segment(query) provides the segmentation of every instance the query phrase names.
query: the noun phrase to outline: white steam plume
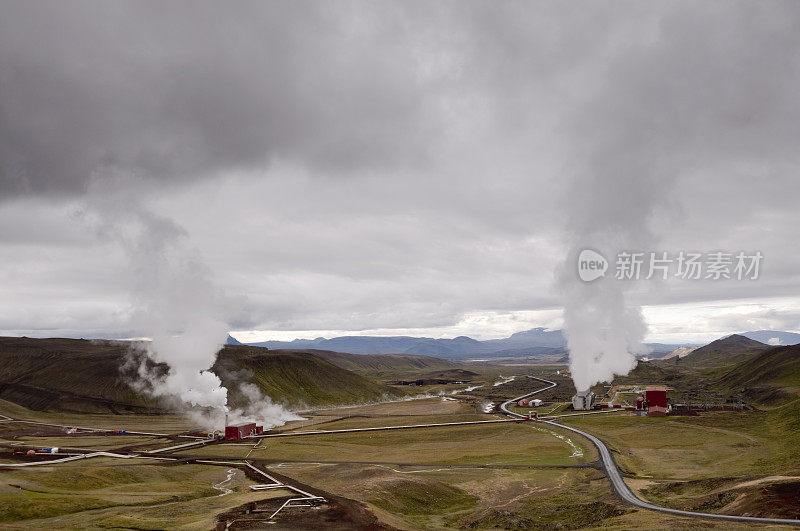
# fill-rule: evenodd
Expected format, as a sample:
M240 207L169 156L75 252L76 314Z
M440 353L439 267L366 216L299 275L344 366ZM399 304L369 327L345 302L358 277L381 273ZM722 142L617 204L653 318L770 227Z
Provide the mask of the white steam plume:
M644 352L643 340L646 334L647 328L639 307L626 302L624 286L612 278L601 278L590 283L585 283L577 277L577 258L581 249L576 248L570 254L565 267L562 283L564 298L564 324L570 356L570 371L577 391L587 390L596 383L611 380L614 375L625 375L637 365L634 354Z
M137 372L140 380L134 387L176 407L207 428L217 429L222 427L228 409L228 391L218 376L210 370L227 338L229 327L228 323L235 310L234 300L224 296L213 283L211 273L194 250L189 247L185 231L169 219L155 214L126 193L131 186L120 186L131 178L118 176L91 190L89 206L85 214L102 238L120 244L129 262L132 273L133 315L130 323L136 334L153 339L146 347L146 354L153 361L167 364L167 374L141 359ZM274 404L254 387L242 393L252 401L244 410L237 410L233 416L238 420L259 421L270 427L285 423L292 416L282 406Z
M227 390L216 375L209 371L227 337L226 311L228 304L210 281L210 273L184 246L183 241L173 240L168 247L161 249L158 254L141 256L139 280L136 293L138 299L135 321L141 331L151 337L149 355L154 361L167 363L171 369L165 377L153 382L153 394L157 396L177 396L189 407L210 408L222 411L227 411Z
M262 394L259 388L255 384L249 383L243 383L239 385L239 391L248 401L246 406L242 408L235 408L230 411L230 419L235 422L242 421L242 422L254 420L267 424L271 426L280 425L292 420L301 420L301 417L289 411L279 404L274 403L269 397Z
M622 138L607 139L594 147L587 157L591 171L581 167L568 192L566 215L570 250L561 270L560 281L564 310L564 325L570 357L570 369L577 391L588 390L593 384L612 380L615 375L625 375L637 365L635 354L646 352L643 343L647 330L640 306L629 301L629 294L636 281L615 280L615 260L619 251L653 251L656 240L649 226L670 181L659 177L659 168L643 152L627 157L616 155L624 151ZM589 282L580 279L578 273L578 255L584 249L596 250L608 260L608 269L604 276Z

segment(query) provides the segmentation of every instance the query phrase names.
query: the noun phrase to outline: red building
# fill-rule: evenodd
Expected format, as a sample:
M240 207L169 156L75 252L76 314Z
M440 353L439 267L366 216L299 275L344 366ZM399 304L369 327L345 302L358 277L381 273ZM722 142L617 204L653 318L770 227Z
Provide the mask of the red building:
M229 441L235 441L251 435L255 435L257 432L257 427L255 423L248 423L244 424L231 426L226 426L225 431L225 439Z
M666 408L667 406L667 392L668 388L664 386L651 386L646 388L646 400L649 407L656 406Z
M668 410L667 396L667 392L670 388L663 386L651 386L646 388L645 392L646 396L646 401L648 408L648 416L665 416Z

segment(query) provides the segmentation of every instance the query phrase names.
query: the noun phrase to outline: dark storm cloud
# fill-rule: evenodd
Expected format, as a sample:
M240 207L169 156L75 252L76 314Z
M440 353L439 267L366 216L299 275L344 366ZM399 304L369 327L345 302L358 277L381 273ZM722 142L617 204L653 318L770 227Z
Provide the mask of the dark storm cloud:
M435 114L426 112L427 81L421 73L413 32L403 13L386 5L382 17L375 17L375 6L317 3L239 2L235 5L187 2L5 2L0 10L0 157L3 191L14 193L71 193L84 191L93 175L99 179L107 167L127 169L155 179L193 179L226 169L259 167L274 157L292 159L330 173L367 168L417 164L428 155L425 138L440 134Z

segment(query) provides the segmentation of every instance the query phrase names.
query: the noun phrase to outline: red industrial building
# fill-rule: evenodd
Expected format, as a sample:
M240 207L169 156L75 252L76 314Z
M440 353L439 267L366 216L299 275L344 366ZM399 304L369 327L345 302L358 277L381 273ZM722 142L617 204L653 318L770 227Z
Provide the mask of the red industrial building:
M246 423L240 425L226 426L225 431L225 439L229 441L236 441L252 435L256 435L263 432L263 426L257 426L256 423ZM259 427L261 430L259 433Z
M664 386L648 386L645 391L645 398L648 409L648 416L665 416L668 410L667 395L667 391L673 390Z

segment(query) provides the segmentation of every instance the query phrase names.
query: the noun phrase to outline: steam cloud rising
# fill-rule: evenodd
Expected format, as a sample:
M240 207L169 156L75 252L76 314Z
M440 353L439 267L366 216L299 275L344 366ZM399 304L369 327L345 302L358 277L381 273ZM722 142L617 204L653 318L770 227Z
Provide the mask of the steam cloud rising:
M661 140L645 144L642 150L622 156L637 130L633 127L588 144L580 167L576 169L565 198L567 227L567 236L572 245L561 271L560 283L564 307L564 324L570 356L570 369L577 391L587 390L598 382L611 381L615 375L624 375L636 366L635 354L645 353L644 339L648 331L640 307L629 300L630 283L614 279L614 258L620 250L653 249L657 239L652 228L652 220L660 214L662 205L673 183L658 154ZM591 282L580 281L577 271L579 252L587 248L598 250L609 262L609 268L604 277ZM603 107L597 105L587 118L609 120ZM637 124L635 109L631 109L631 124Z
M186 233L171 220L154 214L122 191L130 186L116 187L120 180L129 181L131 177L115 175L111 180L105 175L104 184L94 185L85 214L101 237L119 242L129 259L132 275L133 314L131 323L136 333L152 338L145 348L146 357L156 363L165 363L170 369L165 373L140 357L137 369L138 381L134 382L134 387L173 406L207 428L221 428L227 415L231 421L257 421L271 428L297 417L262 394L256 385L238 381L239 393L249 401L244 408L231 410L228 406L228 390L217 375L210 370L228 336L228 322L235 310L235 302L220 292L214 284L211 271L205 266L199 254L188 245Z
M570 369L577 391L587 390L596 383L611 380L615 374L621 375L626 374L636 366L635 353L645 352L643 342L647 329L640 307L626 303L624 288L621 283L609 278L603 278L591 283L585 283L579 280L574 272L579 248L571 254L564 272L564 319L570 356Z

